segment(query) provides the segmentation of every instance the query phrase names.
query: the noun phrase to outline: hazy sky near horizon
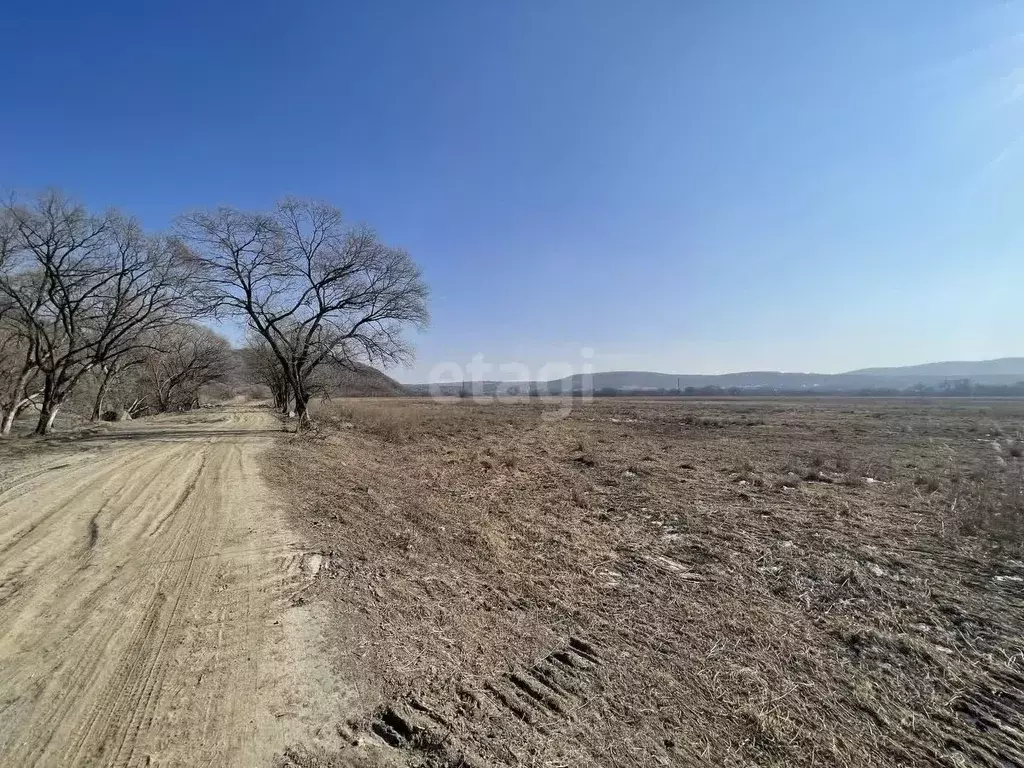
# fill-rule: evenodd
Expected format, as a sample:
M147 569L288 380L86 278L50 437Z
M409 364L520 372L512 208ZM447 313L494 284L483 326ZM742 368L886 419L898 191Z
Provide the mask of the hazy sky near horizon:
M546 362L693 373L770 369L834 372L860 367L1024 355L1020 324L1024 270L1024 2L850 0L788 2L683 0L465 0L292 3L21 3L6 10L0 130L0 185L23 190L55 184L95 207L122 206L153 228L164 228L182 210L219 204L264 208L285 194L327 198L413 254L432 289L432 327L414 339L419 355L414 369L391 372L403 381L425 381L436 363L521 362L533 374Z

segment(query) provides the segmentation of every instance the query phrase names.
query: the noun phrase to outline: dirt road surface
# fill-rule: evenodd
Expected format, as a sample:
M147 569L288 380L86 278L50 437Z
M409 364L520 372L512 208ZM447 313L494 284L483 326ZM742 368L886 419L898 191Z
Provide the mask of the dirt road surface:
M0 766L265 766L291 740L307 739L329 723L343 694L332 688L329 674L316 662L317 618L301 605L301 592L318 564L287 529L258 472L257 459L278 428L265 409L235 407L118 425L109 431L59 449L0 463Z

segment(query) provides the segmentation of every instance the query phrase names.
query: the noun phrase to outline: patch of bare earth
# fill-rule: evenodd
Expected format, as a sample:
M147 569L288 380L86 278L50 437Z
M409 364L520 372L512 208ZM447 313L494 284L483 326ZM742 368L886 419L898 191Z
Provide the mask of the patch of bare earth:
M351 746L335 751L292 749L283 765L346 765L373 753L398 765L467 766L845 765L1024 765L1024 567L1021 554L1021 403L800 400L692 402L607 399L576 407L567 420L541 418L554 404L542 401L495 405L407 400L341 402L322 414L320 434L281 441L267 457L266 471L287 492L292 523L324 558L307 597L325 604L332 618L332 665L360 694L335 725Z
M233 407L143 420L57 439L4 441L0 446L0 766L268 766L289 742L331 743L338 741L328 717L346 702L347 692L317 660L319 625L313 612L298 605L312 569L299 540L287 527L260 475L258 456L279 433L278 423L262 408Z

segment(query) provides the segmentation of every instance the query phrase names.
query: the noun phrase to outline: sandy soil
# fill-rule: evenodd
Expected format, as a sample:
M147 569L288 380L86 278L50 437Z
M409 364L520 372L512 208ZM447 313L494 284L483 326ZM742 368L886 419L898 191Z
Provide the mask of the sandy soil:
M0 752L0 765L209 766L266 766L291 741L317 739L319 730L334 721L346 695L316 661L319 620L301 598L319 563L288 530L258 471L258 458L279 427L265 410L235 407L126 424L58 448L0 461Z

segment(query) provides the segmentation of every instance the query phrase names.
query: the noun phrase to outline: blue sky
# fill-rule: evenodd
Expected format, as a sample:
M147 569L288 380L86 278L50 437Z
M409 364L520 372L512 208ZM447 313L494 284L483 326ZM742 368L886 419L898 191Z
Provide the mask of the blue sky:
M94 206L122 206L156 229L185 209L221 204L261 208L287 193L328 199L414 255L432 288L433 326L414 340L420 352L415 368L395 373L404 381L424 380L439 362L521 362L534 372L546 362L582 363L580 348L592 348L594 368L706 373L751 369L838 371L857 367L1024 354L1019 322L1024 274L1024 4L1018 2L746 1L498 0L272 3L231 1L212 3L21 3L6 10L0 131L0 184L21 190L56 184Z

